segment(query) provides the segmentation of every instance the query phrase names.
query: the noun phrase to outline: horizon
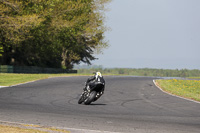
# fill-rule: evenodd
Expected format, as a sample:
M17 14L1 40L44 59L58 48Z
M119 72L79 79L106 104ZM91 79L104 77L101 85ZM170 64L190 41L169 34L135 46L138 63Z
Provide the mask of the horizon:
M170 69L200 69L200 51L199 53L200 45L200 40L199 36L200 32L200 25L199 27L200 19L199 14L200 10L199 6L200 2L199 0L153 0L133 0L135 1L129 0L124 1L118 0L114 0L107 6L111 10L105 13L107 20L104 24L113 30L109 32L106 32L105 36L111 46L103 50L103 54L94 54L98 60L92 61L92 65L102 65L109 68L115 67L122 68L147 68Z

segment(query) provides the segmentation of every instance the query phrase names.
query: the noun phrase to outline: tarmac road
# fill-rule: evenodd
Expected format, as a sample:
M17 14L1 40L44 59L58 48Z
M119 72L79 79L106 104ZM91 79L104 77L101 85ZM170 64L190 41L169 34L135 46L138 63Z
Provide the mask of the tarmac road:
M143 77L136 77L108 76L104 77L106 82L105 94L97 101L90 105L79 105L77 102L87 77L81 76L83 77L64 77L52 78L6 88L0 88L0 120L12 122L34 124L48 126L52 126L67 129L75 133L102 133L100 132L109 133L113 132L132 133L200 133L200 104L175 97L162 92L153 83L153 78Z

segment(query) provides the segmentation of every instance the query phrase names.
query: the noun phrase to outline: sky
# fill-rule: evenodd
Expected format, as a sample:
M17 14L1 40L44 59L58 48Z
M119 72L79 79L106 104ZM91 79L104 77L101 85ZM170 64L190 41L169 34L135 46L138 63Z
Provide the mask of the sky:
M106 16L105 25L111 28L111 31L106 32L105 35L106 36L105 40L108 40L110 46L106 49L103 50L103 54L95 55L99 60L92 61L92 65L101 65L105 68L147 68L170 69L200 69L200 0L113 0L108 6L109 10L105 14Z

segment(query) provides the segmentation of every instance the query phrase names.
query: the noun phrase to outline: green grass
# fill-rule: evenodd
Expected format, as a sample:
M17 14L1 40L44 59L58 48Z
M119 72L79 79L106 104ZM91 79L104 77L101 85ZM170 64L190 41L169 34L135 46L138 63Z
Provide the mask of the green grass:
M200 80L182 80L172 79L170 80L156 80L156 82L163 90L172 94L187 98L192 99L198 101L200 101Z
M0 73L0 86L9 86L18 84L23 83L24 83L37 80L44 79L52 77L65 76L80 76L80 74L12 74L4 73Z

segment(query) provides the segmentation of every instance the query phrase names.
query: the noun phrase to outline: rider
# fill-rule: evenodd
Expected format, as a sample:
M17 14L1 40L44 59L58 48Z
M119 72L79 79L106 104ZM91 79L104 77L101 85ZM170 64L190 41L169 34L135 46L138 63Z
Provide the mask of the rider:
M90 88L92 88L96 86L96 84L97 84L101 83L103 86L103 88L101 92L100 91L101 96L104 92L105 85L105 81L103 77L100 72L95 72L95 75L87 79L86 85L87 86L83 89L86 90L86 88L89 84Z

